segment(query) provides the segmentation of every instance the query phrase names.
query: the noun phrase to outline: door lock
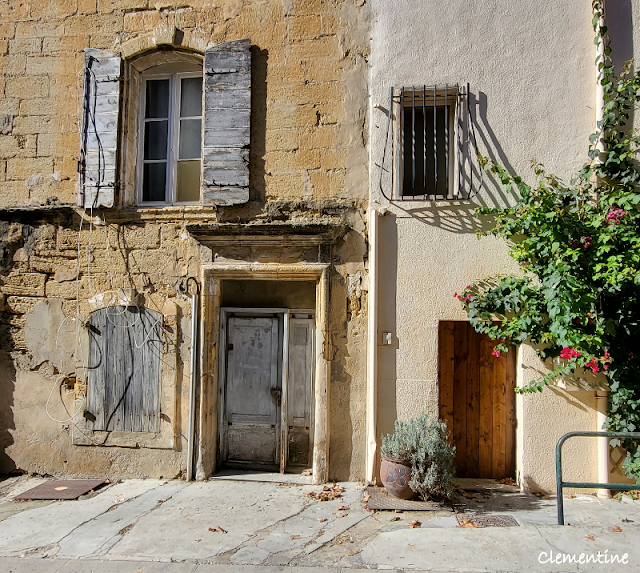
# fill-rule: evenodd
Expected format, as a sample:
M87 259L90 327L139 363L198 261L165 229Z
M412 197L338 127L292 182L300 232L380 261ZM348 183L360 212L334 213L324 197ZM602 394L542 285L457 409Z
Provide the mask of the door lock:
M280 389L272 388L271 390L271 394L276 402L276 406L279 407L281 402L281 393Z

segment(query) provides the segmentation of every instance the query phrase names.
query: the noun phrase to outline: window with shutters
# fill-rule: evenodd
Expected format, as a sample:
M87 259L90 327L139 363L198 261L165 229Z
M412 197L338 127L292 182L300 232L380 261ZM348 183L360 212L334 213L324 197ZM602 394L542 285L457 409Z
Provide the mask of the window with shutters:
M238 40L206 48L203 56L190 52L168 49L146 52L125 62L120 55L109 51L86 48L84 60L81 143L79 170L78 204L86 208L109 207L124 205L158 206L178 204L199 204L203 206L245 204L249 198L249 162L251 95L251 44L249 40Z
M84 416L87 421L86 430L101 431L160 432L160 401L162 350L162 314L151 309L136 307L112 306L93 311L88 321L89 339L89 355L86 410Z

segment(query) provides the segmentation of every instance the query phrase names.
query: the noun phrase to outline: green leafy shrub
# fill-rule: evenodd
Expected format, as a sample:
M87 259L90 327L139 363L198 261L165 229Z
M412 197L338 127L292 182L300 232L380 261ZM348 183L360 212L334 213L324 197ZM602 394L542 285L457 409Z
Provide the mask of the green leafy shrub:
M393 433L382 437L381 453L387 457L410 462L412 467L411 478L409 485L423 500L448 498L452 492L452 479L454 475L454 468L455 448L449 445L447 438L447 428L445 423L426 414L423 414L407 421L396 420Z

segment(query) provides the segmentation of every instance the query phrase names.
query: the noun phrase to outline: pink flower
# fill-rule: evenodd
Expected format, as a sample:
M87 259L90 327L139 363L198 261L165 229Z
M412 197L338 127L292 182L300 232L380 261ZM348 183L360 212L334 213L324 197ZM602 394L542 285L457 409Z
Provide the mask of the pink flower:
M566 347L564 347L561 352L560 355L561 358L569 360L575 357L577 358L577 357L581 356L581 353L577 350Z
M499 350L495 349L492 351L492 355L496 357L500 357L501 354Z
M584 249L588 249L590 247L592 240L592 238L590 237L583 237L582 240Z
M609 211L605 217L605 220L610 224L615 224L619 225L621 223L621 219L625 216L626 212L622 209L618 208L614 208Z
M586 368L590 368L591 369L593 373L597 373L600 369L597 364L597 361L595 357L594 357L584 364L585 369Z

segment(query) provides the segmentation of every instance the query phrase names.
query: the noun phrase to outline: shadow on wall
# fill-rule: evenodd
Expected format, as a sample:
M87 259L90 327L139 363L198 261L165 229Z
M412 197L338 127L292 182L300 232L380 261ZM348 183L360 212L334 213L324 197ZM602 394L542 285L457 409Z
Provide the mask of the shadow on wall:
M483 172L477 160L473 158L471 162L472 180L466 173L463 178L466 185L478 190L469 200L438 201L427 202L425 206L414 208L405 206L402 201L394 201L395 207L405 212L407 216L426 224L452 233L465 234L489 231L493 227L489 217L478 218L475 214L476 207L497 207L516 203L514 196L505 192L498 180ZM480 92L476 95L472 93L469 96L470 109L473 116L475 128L475 137L482 153L493 161L502 165L512 172L514 171L487 118L488 99L486 93Z
M620 73L626 63L631 61L631 73L636 67L633 62L634 54L633 25L633 9L631 0L619 0L615 2L605 3L605 19L611 41L611 57L615 66L616 72ZM630 117L628 125L632 126L634 122L635 108L629 110Z
M396 358L399 345L397 337L397 314L396 309L397 287L398 245L397 234L397 218L390 213L379 219L379 268L384 269L384 273L380 275L378 286L378 295L380 303L378 307L378 331L377 335L378 353L378 402L376 426L378 431L377 440L380 440L380 434L385 434L393 431L395 421L397 417L397 390L396 386L397 368ZM389 333L391 340L391 344L383 344L384 333Z
M0 475L6 475L21 471L7 453L7 449L14 443L12 432L15 428L15 422L13 413L16 377L16 371L12 357L14 346L12 334L11 319L14 316L7 312L4 295L2 295L2 306L0 316L0 338L3 342L0 348ZM13 268L13 262L16 251L23 246L32 229L21 224L4 221L0 221L0 281L6 285L6 277Z
M6 349L2 349L0 359L0 395L2 398L0 401L0 475L7 475L19 471L13 459L7 455L7 448L13 444L14 442L11 430L15 430L15 424L13 416L14 395L16 371L12 360L9 353ZM3 339L8 342L11 337L4 335ZM5 330L5 325L2 325L2 330Z

